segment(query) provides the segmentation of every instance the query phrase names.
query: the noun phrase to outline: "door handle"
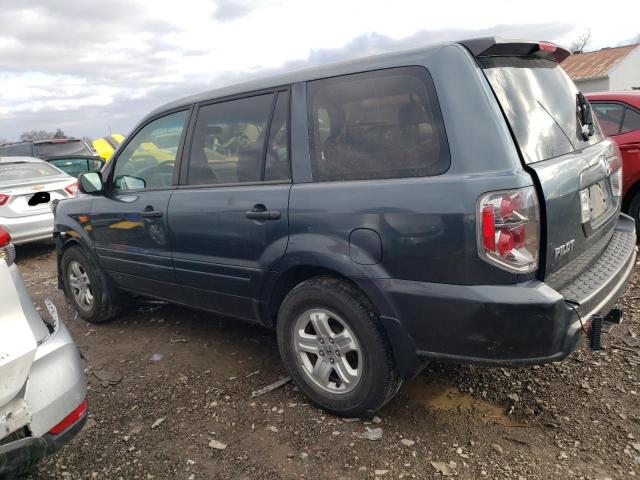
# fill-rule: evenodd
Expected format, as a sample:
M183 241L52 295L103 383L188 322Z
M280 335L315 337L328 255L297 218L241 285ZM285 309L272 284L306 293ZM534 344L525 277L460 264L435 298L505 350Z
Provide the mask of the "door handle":
M259 220L275 220L281 218L281 212L278 210L268 210L263 206L255 206L253 209L245 212L245 216L250 219Z
M145 210L140 213L140 215L144 218L160 218L164 215L162 211L146 210Z

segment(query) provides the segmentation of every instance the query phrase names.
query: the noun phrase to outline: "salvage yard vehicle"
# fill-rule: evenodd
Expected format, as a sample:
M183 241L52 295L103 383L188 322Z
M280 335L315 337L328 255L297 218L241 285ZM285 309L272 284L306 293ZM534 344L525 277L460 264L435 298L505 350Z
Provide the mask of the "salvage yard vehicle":
M51 210L51 203L56 200L66 199L75 196L77 191L77 180L56 167L36 158L26 157L0 157L0 224L11 234L14 244L18 244L51 238L53 230L53 214Z
M44 159L51 157L63 155L95 155L87 144L82 140L70 137L64 138L55 138L30 141L24 141L4 144L0 146L0 156L11 156L34 157Z
M86 195L57 204L55 215L59 284L84 319L99 324L117 315L125 292L157 298L276 328L281 358L297 384L315 403L337 414L352 416L373 413L393 397L403 382L430 359L508 366L558 361L572 353L587 330L592 348L598 348L602 322L621 320L616 302L624 290L636 259L634 221L620 212L621 162L618 149L593 120L588 103L558 64L570 53L554 44L483 38L366 58L229 87L179 100L157 109L141 122L102 171L79 176L80 188ZM135 159L143 144L160 142L172 156L153 165L137 167Z
M640 91L629 91L625 92L614 92L592 93L586 95L598 119L599 123L605 134L615 140L622 154L623 168L623 177L622 210L635 219L637 231L640 227Z
M56 306L52 307L52 318L45 321L36 310L14 261L15 253L9 233L0 226L0 355L0 479L16 478L29 470L42 458L55 452L74 437L84 425L87 416L86 383L83 366L77 349L63 321L57 317Z

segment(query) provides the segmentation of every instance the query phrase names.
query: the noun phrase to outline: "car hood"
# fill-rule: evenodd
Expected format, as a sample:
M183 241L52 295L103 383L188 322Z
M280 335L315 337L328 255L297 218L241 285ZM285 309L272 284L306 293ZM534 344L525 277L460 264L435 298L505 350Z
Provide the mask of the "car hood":
M35 356L38 343L48 336L48 330L33 306L26 289L18 272L11 272L16 266L8 267L4 260L0 260L0 304L2 308L0 312L0 413L7 404L21 393L26 381Z

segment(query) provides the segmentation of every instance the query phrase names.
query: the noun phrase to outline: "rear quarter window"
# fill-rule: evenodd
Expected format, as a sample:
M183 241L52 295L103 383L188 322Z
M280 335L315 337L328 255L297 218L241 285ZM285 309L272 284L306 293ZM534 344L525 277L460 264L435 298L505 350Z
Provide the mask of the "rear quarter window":
M425 68L412 66L353 74L308 82L309 125L313 179L319 181L359 180L426 176L442 174L450 167L450 156L443 122L432 79Z

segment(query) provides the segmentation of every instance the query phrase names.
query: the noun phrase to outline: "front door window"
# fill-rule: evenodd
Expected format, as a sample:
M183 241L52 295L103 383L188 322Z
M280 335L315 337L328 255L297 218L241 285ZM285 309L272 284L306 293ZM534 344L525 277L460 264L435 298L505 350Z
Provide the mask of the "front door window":
M188 113L187 111L181 111L160 118L149 123L138 132L118 156L116 161L111 189L115 191L154 189L170 187L178 150Z

